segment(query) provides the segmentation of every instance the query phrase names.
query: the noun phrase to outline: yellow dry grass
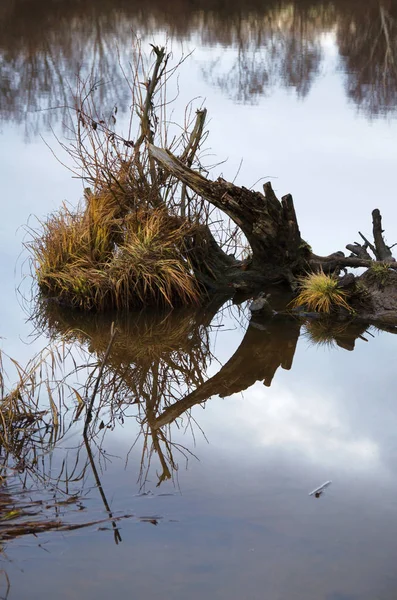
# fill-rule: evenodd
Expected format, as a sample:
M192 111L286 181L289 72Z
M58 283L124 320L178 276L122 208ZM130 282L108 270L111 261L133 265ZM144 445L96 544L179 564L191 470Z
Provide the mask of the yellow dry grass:
M338 281L336 277L326 274L322 271L311 273L299 280L300 290L299 294L291 304L295 307L304 307L310 311L329 314L329 313L341 307L351 312L351 308L347 301L347 295L346 291L338 287Z
M85 202L72 211L65 205L41 224L40 230L33 233L31 242L27 244L33 258L33 270L43 296L52 297L60 304L86 311L126 310L151 305L172 307L197 303L203 289L194 275L194 268L198 263L192 257L199 245L201 264L209 270L210 250L204 252L202 228L210 219L208 206L200 196L188 194L186 189L155 162L149 151L149 144L167 146L168 131L166 83L177 67L169 65L170 56L163 47L152 46L151 57L143 57L140 41L134 42L134 56L127 80L131 94L131 112L128 130L121 135L116 131L117 107L106 117L101 106L97 106L96 87L90 80L79 82L76 90L70 141L59 143L70 158L64 165L91 187L85 190ZM188 109L180 133L174 136L170 147L189 165L202 169L198 156L205 133L204 129L206 110L198 110L195 116Z
M29 245L33 256L33 263L40 289L47 297L56 297L60 303L84 310L128 309L148 305L187 305L198 302L200 295L198 283L193 275L185 241L194 234L194 227L185 220L177 217L170 216L164 208L142 209L127 212L118 200L107 192L87 195L87 205L73 212L65 205L42 224L42 231L35 233Z

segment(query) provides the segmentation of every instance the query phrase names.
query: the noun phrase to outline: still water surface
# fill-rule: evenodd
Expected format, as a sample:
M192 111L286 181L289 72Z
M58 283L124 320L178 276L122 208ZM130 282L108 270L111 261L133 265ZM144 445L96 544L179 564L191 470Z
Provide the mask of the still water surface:
M0 492L4 515L15 505L20 512L10 523L57 520L68 525L96 523L86 528L17 536L3 529L2 594L6 595L6 573L10 582L9 598L106 598L241 599L391 599L396 597L397 483L397 419L395 372L397 341L393 335L373 330L335 332L332 345L315 345L318 334L297 323L249 324L246 306L224 305L198 314L186 311L171 315L143 314L117 318L117 332L92 420L84 439L75 392L67 387L64 397L54 396L62 414L55 439L52 429L42 430L42 440L25 448L24 461L14 465L12 454L3 458L15 468ZM370 212L376 206L381 209L389 242L397 241L397 204L395 200L397 75L397 2L215 2L146 2L144 7L134 2L48 2L9 0L0 7L0 162L3 217L0 226L2 349L24 364L51 339L54 344L64 341L83 364L101 362L108 344L111 319L83 319L77 315L47 312L39 323L28 319L21 297L29 296L23 226L32 214L42 218L66 200L74 204L82 196L82 186L54 158L46 144L56 148L55 134L65 136L66 111L77 77L92 72L107 85L99 87L104 107L118 105L121 122L130 102L117 63L129 61L133 31L148 43L168 39L176 58L195 50L181 67L176 117L191 98L200 97L210 113L210 163L229 159L210 173L249 186L263 177L270 179L278 194L293 193L303 235L319 254L341 249L370 227ZM76 373L70 355L64 368L70 385L82 392L87 372ZM318 500L307 494L328 479L333 483Z

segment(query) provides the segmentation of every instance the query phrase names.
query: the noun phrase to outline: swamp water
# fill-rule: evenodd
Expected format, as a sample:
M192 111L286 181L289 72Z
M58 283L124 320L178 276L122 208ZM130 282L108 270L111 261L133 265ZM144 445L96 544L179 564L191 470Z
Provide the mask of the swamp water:
M370 211L381 208L389 244L397 241L395 188L397 79L397 2L228 2L146 2L50 2L7 0L0 6L0 163L3 212L0 230L2 349L24 366L46 346L52 349L31 381L19 372L24 384L19 393L42 399L34 419L21 418L2 445L3 482L0 488L1 596L12 598L43 598L248 599L391 599L396 597L397 479L396 336L370 328L326 330L292 321L250 322L246 303L211 306L204 311L189 310L86 318L42 305L40 312L29 300L31 283L22 246L25 233L21 226L58 208L64 199L73 204L82 196L82 186L55 160L47 144L56 149L55 135L66 136L64 107L69 103L77 72L84 78L92 69L100 81L103 107L119 106L120 120L130 104L117 63L128 60L133 30L146 43L168 40L176 57L194 51L181 68L175 112L199 95L210 113L209 163L229 159L210 173L260 190L260 178L270 179L278 195L293 193L303 235L320 255L342 248L370 227ZM93 397L98 369L109 350L88 423L81 403ZM4 356L5 386L19 380L15 365ZM318 499L309 493L332 480ZM118 330L109 348L112 318Z

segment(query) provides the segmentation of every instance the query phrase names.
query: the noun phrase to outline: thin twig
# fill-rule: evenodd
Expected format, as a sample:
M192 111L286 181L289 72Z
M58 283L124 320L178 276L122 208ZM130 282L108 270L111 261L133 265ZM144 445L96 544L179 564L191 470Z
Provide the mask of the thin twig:
M102 377L103 371L110 353L117 331L114 326L114 322L112 322L111 329L111 337L108 346L101 364L97 378L95 384L93 393L87 411L84 428L84 434L85 436L90 422L92 419L92 411L95 399L99 386Z

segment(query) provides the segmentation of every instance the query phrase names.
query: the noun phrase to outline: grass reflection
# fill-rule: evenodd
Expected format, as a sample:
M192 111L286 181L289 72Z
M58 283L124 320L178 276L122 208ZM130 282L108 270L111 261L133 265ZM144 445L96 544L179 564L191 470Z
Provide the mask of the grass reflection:
M194 455L195 433L201 428L192 409L216 396L226 397L245 390L258 381L269 387L279 368L291 369L302 326L306 337L315 344L335 345L351 351L357 339L368 341L371 335L366 324L331 324L328 320L280 316L252 319L238 347L228 361L212 376L208 377L208 368L214 361L211 338L223 300L219 299L203 310L185 309L161 314L148 311L125 315L85 315L64 310L49 302L41 304L35 316L36 324L50 336L49 346L23 367L3 354L0 377L2 405L0 417L1 472L0 501L0 538L5 542L23 535L55 530L65 531L107 522L117 544L122 540L119 521L125 517L140 519L132 514L123 514L113 510L108 485L103 476L110 463L108 436L130 422L132 435L127 459L137 467L139 487L143 493L156 472L156 486L168 480L175 481L181 458L185 461ZM85 504L93 493L98 494L106 515L93 515L85 510ZM157 524L158 516L153 516L142 519ZM181 442L180 430L191 432ZM12 370L16 384L7 386L5 381L12 380Z

